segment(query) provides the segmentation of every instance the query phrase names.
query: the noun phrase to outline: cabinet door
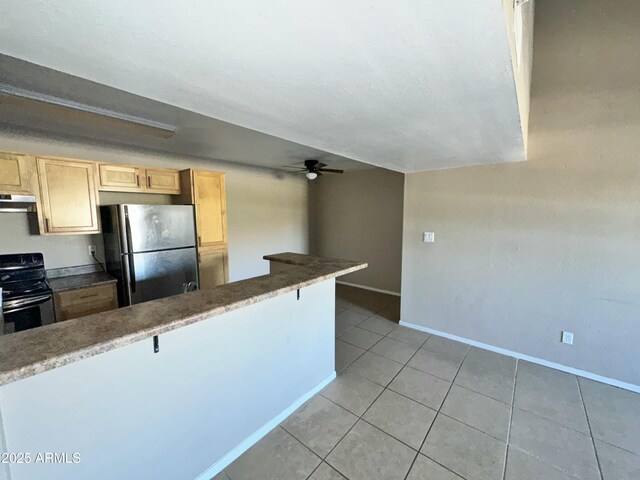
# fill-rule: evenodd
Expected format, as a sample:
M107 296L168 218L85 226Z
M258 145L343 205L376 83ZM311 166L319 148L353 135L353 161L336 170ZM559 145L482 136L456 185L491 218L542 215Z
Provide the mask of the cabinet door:
M33 194L29 179L29 165L27 156L2 153L0 153L0 192L5 193L14 193Z
M99 189L105 191L130 192L139 192L144 191L144 170L133 166L105 164L99 164Z
M160 193L176 195L181 194L179 171L167 169L146 169L146 190L150 193Z
M98 233L100 230L97 212L97 188L95 164L90 162L60 160L56 159L38 158L37 164L41 193L41 213L43 217L44 233L51 234L84 233Z
M198 252L199 266L200 289L212 288L216 286L224 284L228 282L228 257L226 249L215 249L209 250L205 249Z
M54 293L54 302L57 322L81 317L114 309L118 307L116 288L116 283L101 285Z
M196 214L198 238L198 247L225 246L227 242L226 200L224 174L219 172L193 171L194 197L194 201L196 208Z

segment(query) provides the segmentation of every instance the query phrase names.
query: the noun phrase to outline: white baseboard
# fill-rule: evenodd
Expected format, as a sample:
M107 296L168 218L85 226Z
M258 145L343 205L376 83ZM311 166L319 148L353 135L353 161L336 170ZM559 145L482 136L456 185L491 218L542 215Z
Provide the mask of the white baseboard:
M520 359L582 377L610 385L634 392L640 393L640 386L596 374L586 371L567 366L517 352L509 350L451 334L408 322L400 321L400 325L410 328L440 336L467 344L486 350Z
M400 293L387 290L381 289L376 288L348 282L340 281L336 280L336 283L339 284L354 287L372 291L383 293L391 295L400 297L401 295Z
M255 432L248 437L208 469L196 478L196 480L210 480L260 440L289 416L303 404L323 389L327 385L336 378L335 370L331 375L324 380L310 391L304 394L278 415L269 421Z

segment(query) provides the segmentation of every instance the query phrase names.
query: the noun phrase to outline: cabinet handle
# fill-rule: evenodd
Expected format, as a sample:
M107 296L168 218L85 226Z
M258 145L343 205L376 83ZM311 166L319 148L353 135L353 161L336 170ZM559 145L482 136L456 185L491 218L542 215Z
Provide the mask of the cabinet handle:
M77 298L83 299L90 298L94 297L99 296L99 293L95 293L93 294L89 294L80 296Z
M202 246L201 236L199 234L198 237L198 246Z
M46 232L50 232L50 230L49 219L47 218L44 219L45 223L45 230Z
M140 175L138 174L136 174L136 181L137 187L140 187Z
M148 175L147 178L147 188L151 188L151 179Z

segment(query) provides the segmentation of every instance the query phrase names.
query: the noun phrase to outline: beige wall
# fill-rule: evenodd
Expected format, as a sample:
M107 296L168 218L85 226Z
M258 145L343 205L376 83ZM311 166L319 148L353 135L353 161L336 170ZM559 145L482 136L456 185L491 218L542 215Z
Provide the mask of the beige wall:
M378 168L364 170L351 172L340 175L324 175L317 181L309 183L310 213L310 251L323 256L368 261L368 268L343 277L339 280L365 286L400 293L400 280L402 241L402 218L404 174Z
M640 386L640 188L640 31L636 20L640 17L640 1L622 0L613 3L600 0L537 0L528 162L457 169L406 175L405 188L402 288L402 320ZM575 332L574 346L560 344L561 329ZM428 229L436 232L436 244L421 243L421 231Z
M182 169L190 167L222 171L226 174L229 244L230 281L234 281L268 273L268 263L261 258L264 254L288 251L306 253L308 249L308 223L307 186L305 181L268 170L194 158L173 156L67 141L54 141L36 137L5 133L0 135L0 151L16 151L37 154L44 154L109 162ZM100 253L102 249L101 235L52 237L30 236L27 227L26 214L0 213L0 252L5 253L21 251L40 251L44 253L47 268L93 263L87 249L89 244L97 244ZM129 202L147 203L168 201L168 197L162 195L101 193L100 200L104 203Z
M0 213L0 254L39 252L44 254L46 268L56 268L65 266L82 265L94 263L88 251L88 245L94 245L101 251L97 254L102 258L103 247L101 235L46 236L32 235L29 228L29 222L35 220L35 214L17 213Z

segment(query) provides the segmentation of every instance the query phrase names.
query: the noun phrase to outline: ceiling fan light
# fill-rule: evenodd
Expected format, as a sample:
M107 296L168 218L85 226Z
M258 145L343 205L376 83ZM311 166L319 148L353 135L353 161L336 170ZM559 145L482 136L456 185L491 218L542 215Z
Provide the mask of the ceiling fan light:
M305 175L307 179L312 180L316 179L318 176L319 175L315 172L307 172Z

